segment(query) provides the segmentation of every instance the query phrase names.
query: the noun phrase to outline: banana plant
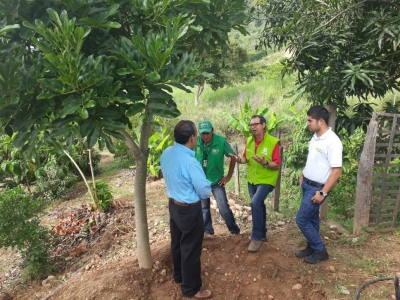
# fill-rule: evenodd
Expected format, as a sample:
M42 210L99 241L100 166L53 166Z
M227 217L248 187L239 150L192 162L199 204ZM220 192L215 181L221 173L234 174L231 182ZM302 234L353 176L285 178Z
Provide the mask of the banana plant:
M161 172L160 159L162 152L169 146L174 142L170 139L170 135L165 135L166 128L162 128L162 132L157 132L150 137L149 142L149 156L147 162L149 172L154 179L161 179Z
M234 129L242 134L246 139L252 135L252 131L249 124L252 116L255 115L260 115L265 117L269 111L269 109L266 104L265 104L258 108L254 109L253 110L249 102L245 102L243 106L240 107L239 116L231 115L225 112L224 115ZM278 120L276 115L273 111L267 119L267 125L266 127L268 132L272 134L276 131L279 126L284 120Z

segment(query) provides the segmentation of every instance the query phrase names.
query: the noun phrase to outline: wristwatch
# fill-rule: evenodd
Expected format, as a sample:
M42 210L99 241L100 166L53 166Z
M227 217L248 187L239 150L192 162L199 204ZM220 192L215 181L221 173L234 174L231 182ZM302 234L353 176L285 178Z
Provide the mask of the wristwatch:
M323 192L322 190L318 192L320 193L319 194L324 197L328 196L328 194Z
M263 165L263 167L268 167L269 163L267 160Z

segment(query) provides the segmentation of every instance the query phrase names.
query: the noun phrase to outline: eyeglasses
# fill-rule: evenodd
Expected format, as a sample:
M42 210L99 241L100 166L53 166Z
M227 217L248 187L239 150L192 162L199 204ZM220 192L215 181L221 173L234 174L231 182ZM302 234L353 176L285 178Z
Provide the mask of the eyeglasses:
M210 132L203 132L199 134L203 135L208 135L212 133Z
M262 124L260 123L252 123L251 122L250 127L257 127L255 126Z

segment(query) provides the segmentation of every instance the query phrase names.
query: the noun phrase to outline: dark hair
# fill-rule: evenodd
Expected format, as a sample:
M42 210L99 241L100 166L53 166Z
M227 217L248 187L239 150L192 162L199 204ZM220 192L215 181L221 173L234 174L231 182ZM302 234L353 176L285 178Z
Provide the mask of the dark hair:
M307 111L307 115L318 121L318 120L323 119L328 126L329 118L329 113L327 109L321 106L313 106Z
M188 120L180 120L174 129L174 137L176 142L183 145L187 143L189 140L191 136L196 135L196 129L195 125L192 121Z
M262 124L266 124L266 120L265 117L264 117L260 115L254 115L250 118L253 119L258 117L260 119L260 123Z

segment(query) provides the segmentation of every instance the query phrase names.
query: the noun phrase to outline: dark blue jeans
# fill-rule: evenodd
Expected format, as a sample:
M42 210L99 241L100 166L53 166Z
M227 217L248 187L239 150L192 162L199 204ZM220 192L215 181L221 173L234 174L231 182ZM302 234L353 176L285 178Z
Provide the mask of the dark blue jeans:
M268 184L261 184L255 185L248 182L248 189L251 200L252 218L253 227L252 228L252 234L251 239L255 240L259 240L266 237L267 230L266 225L266 206L264 202L266 199L269 193L273 191L274 187Z
M307 241L311 247L314 251L321 251L325 249L325 247L319 234L320 228L320 216L319 218L320 207L323 202L317 204L312 202L311 199L315 194L316 192L321 190L321 187L314 187L303 181L302 185L302 189L303 195L301 204L296 216L296 222L299 228L305 237Z
M226 187L216 184L211 186L213 194L216 200L219 210L220 214L224 220L231 234L239 234L240 230L239 226L236 224L235 219L231 210L229 206L225 188ZM204 224L205 225L204 232L210 234L214 234L214 230L212 225L212 221L210 207L210 198L201 200Z

